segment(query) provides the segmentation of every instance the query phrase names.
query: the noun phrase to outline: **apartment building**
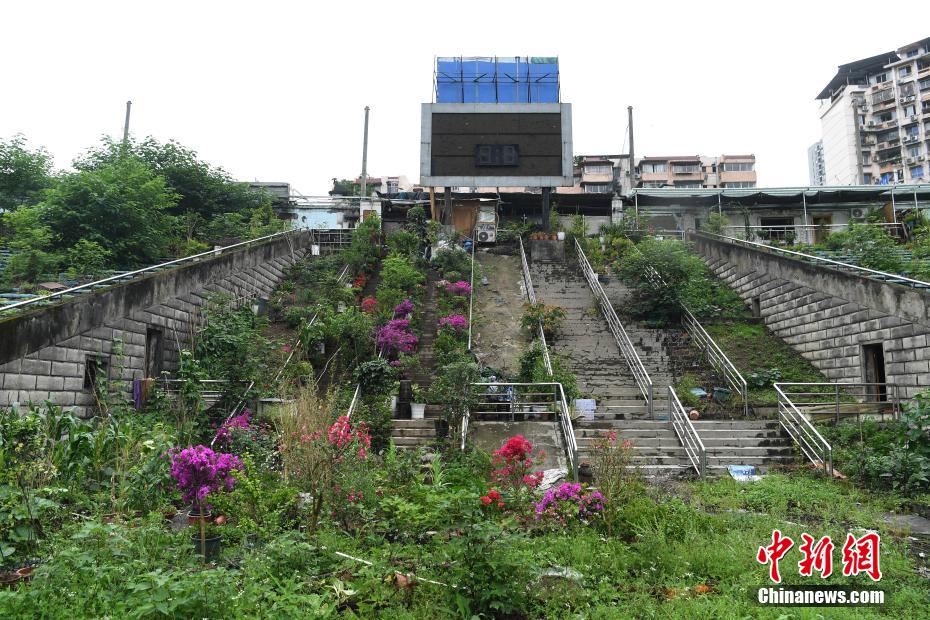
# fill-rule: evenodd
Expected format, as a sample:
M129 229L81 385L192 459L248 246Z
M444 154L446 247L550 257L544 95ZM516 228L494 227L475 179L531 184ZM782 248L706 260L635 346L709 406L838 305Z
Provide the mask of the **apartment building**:
M809 182L811 186L821 186L826 185L826 179L822 139L811 145L808 149Z
M556 188L556 193L568 194L589 193L601 194L618 192L625 195L632 188L630 175L629 154L613 154L611 155L584 155L575 157L574 176L574 185L570 187L564 187Z
M669 187L674 188L731 188L735 189L756 187L757 177L755 166L755 155L722 155L718 157L690 156L676 156L644 157L637 162L636 187L647 188Z
M837 73L816 98L821 101L821 120L825 184L830 185L914 183L930 180L928 168L928 149L930 145L930 37L895 50L839 66Z

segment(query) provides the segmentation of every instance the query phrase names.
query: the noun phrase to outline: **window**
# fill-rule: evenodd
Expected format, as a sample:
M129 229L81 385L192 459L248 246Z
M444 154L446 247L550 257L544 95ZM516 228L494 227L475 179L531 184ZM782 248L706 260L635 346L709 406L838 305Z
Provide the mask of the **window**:
M872 178L870 173L864 173L863 176L863 184L867 185L871 185L872 183Z
M882 83L888 80L888 78L887 73L883 73L881 74L875 75L873 79L873 83L878 84Z
M919 136L919 125L913 124L907 127L905 131L908 136Z
M920 54L920 50L919 48L917 49L909 50L905 53L907 58L911 58L916 56Z
M515 167L519 165L519 147L515 144L495 144L491 145L476 145L475 164L478 167Z
M895 96L893 89L885 89L885 90L872 94L872 105L878 105L887 101L893 100Z
M908 152L907 157L918 157L921 153L921 148L919 145L915 145L908 148Z
M728 182L722 183L722 187L727 188L752 188L756 186L755 182L743 181L745 182Z
M584 170L584 174L612 174L612 165L585 165Z
M608 193L612 192L610 184L585 184L585 193Z
M100 387L100 383L104 381L107 377L107 365L104 357L95 355L87 355L85 363L83 389L88 390L95 391Z
M702 188L702 183L695 181L689 181L687 182L676 182L674 187L679 188Z
M702 169L699 164L672 164L672 172L676 174L697 174L701 173Z
M722 172L753 171L753 164L748 162L726 162L722 164Z
M896 117L894 111L888 111L875 115L874 118L875 122L879 123L891 121Z
M905 106L904 111L904 116L907 117L911 116L915 114L916 114L916 108L915 104L910 104Z
M915 166L910 168L910 175L912 179L918 179L923 178L924 174L924 170L923 166Z
M925 90L930 89L930 78L926 78L924 79L919 81L918 83L918 87L921 91Z
M878 143L887 142L891 142L895 141L899 139L899 133L897 129L892 129L894 130L884 132L877 135L876 139Z
M794 222L794 217L763 217L759 219L762 227L759 233L763 239L770 239L785 240L790 233L792 239L795 235Z
M870 165L870 153L868 152L862 152L862 164L865 165Z
M898 74L899 78L904 78L910 76L912 72L912 65L906 65L898 68Z
M641 166L643 173L663 173L667 172L667 165L664 161L659 163L643 163Z
M642 184L642 188L661 188L666 184L662 181L647 181Z
M902 97L906 97L911 96L915 94L915 82L908 82L899 85L900 95Z

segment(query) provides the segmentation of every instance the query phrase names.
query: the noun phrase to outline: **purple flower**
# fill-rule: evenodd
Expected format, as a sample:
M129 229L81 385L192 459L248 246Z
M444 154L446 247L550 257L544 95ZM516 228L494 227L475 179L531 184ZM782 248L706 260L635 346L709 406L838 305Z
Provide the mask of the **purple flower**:
M394 315L404 316L414 311L414 306L413 302L409 299L405 299L394 308Z
M472 289L469 283L462 280L448 284L446 287L446 292L454 296L470 296L472 292Z
M383 350L388 356L395 356L400 353L410 353L415 350L418 340L409 330L409 321L405 319L390 320L385 326L379 328L376 334L376 344L378 348Z
M596 490L586 495L580 483L565 482L558 487L547 490L541 501L535 504L535 510L537 518L549 513L562 513L570 512L580 519L594 517L603 510L603 496Z
M456 333L462 333L468 329L468 320L464 315L458 314L452 314L439 319L438 324L440 329L446 328L450 329Z
M251 412L248 408L244 408L242 413L229 419L220 426L216 432L214 441L228 441L233 431L239 429L247 431L250 427Z
M242 464L235 455L215 452L207 446L200 445L179 450L175 449L167 453L171 460L171 477L176 480L178 489L182 492L184 500L202 506L208 495L225 490L231 490L235 483L234 472L242 469Z

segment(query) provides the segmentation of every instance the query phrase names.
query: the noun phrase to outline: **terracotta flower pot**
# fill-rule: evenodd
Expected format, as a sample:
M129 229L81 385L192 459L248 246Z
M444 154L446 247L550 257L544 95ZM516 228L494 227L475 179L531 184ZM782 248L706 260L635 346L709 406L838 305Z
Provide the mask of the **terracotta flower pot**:
M19 572L0 572L0 588L4 587L11 588L15 586L23 577L17 573Z
M33 566L27 566L20 568L16 571L17 576L18 574L22 580L30 580L35 567Z

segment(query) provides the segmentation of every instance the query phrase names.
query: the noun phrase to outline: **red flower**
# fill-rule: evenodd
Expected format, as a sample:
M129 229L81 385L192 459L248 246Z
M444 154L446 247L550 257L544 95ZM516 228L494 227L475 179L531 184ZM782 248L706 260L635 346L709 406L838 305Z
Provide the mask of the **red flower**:
M493 489L488 493L487 497L488 497L492 500L496 501L500 500L500 495L498 491Z
M490 505L491 501L492 501L490 497L486 495L480 498L482 502L485 506Z
M501 501L497 503L498 508L504 508L504 502Z

